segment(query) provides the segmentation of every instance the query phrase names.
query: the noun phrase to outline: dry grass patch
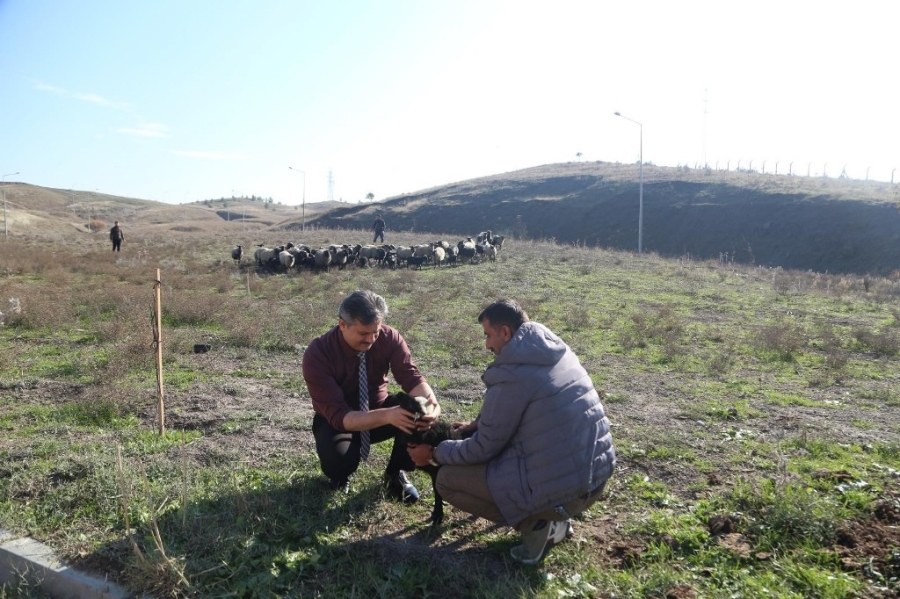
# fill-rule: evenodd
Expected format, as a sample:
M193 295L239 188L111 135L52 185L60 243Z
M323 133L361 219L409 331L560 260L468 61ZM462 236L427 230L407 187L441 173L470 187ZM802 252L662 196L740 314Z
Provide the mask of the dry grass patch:
M665 596L672 589L701 596L763 596L762 588L780 596L887 597L898 587L864 565L891 573L891 543L876 506L894 500L900 403L888 382L900 375L897 355L887 351L896 311L877 278L865 287L839 277L784 274L789 294L775 289L770 271L509 239L500 263L417 270L362 269L274 274L230 261L231 245L293 241L315 245L362 241L367 231L255 230L246 236L177 232L171 237L134 235L118 257L93 242L69 246L57 262L33 260L36 244L11 245L11 266L0 281L0 308L13 294L22 301L23 313L0 329L0 431L0 468L0 526L30 533L81 564L162 596L346 596L437 597ZM451 419L475 417L484 391L480 376L489 359L476 317L483 306L499 297L514 297L577 350L605 395L621 462L605 499L575 523L576 537L552 551L540 568L518 568L507 557L515 536L448 508L446 528L436 534L427 526L428 502L406 509L387 500L379 483L385 448L354 477L351 495L331 495L323 484L310 435L311 404L299 371L303 346L335 324L339 300L356 288L371 288L385 296L391 308L387 323L402 330ZM156 435L154 360L149 339L155 269L162 269L165 367L170 435ZM874 540L844 568L844 529L870 532ZM410 244L446 235L390 232L391 242ZM822 470L848 473L832 482L813 474ZM723 514L731 518L730 530L709 528ZM123 468L117 473L113 447L123 445ZM193 354L198 341L211 344L209 353ZM412 475L424 492L428 478ZM143 560L127 539L131 531ZM882 344L878 360L867 359Z

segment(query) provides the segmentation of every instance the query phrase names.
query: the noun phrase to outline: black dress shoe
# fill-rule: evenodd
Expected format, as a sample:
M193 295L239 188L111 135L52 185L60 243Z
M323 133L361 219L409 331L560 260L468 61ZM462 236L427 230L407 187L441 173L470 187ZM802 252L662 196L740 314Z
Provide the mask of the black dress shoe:
M333 478L329 480L329 487L332 491L336 491L341 492L346 495L349 494L350 486L349 479L343 479Z
M385 473L385 484L388 488L389 492L397 499L408 504L415 503L419 498L419 494L416 488L410 481L405 471L400 470L396 473Z

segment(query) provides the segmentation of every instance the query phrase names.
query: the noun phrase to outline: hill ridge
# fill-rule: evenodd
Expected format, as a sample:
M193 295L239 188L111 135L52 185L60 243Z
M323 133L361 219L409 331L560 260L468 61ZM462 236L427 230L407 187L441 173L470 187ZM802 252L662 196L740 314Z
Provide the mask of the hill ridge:
M889 275L900 268L900 220L898 186L890 183L748 172L664 167L643 164L643 250L664 256L719 260L821 272ZM640 165L597 162L574 162L544 165L445 184L368 203L306 204L305 226L369 230L376 212L384 214L390 230L469 236L487 230L508 235L632 251L637 251ZM87 230L90 219L126 221L130 227L176 228L180 231L217 229L265 234L302 228L304 219L299 207L237 199L175 205L82 191L62 190L9 182L4 187L9 202L11 234L34 234L38 230Z
M837 273L890 274L900 265L900 217L897 186L888 183L651 166L645 164L643 190L643 250L664 256L733 261L766 266ZM487 230L519 236L633 251L638 247L639 165L600 163L569 163L543 166L465 181L389 198L375 206L361 205L322 214L313 221L320 226L352 228L369 224L375 209L384 213L390 227L401 230L426 230L431 223L440 223L440 230L461 235Z

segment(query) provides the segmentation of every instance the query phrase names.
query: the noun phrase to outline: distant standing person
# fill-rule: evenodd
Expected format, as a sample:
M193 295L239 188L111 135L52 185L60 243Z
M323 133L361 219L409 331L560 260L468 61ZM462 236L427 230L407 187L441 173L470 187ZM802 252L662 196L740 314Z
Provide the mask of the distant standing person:
M113 251L120 251L122 241L124 241L124 234L120 226L118 221L115 221L114 226L110 230L110 238L112 242L112 247Z
M375 220L372 228L375 233L373 239L373 243L380 238L381 242L384 243L384 238L383 234L385 227L385 222L380 214L376 214Z

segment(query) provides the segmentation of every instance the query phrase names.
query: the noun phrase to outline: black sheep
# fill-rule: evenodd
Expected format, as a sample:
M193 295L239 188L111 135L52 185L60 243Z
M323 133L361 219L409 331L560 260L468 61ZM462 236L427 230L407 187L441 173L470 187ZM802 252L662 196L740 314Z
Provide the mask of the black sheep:
M428 262L429 256L410 256L407 260L407 268L413 266L419 269Z
M437 419L429 430L418 430L406 436L406 443L436 445L445 440L460 440L471 436L472 432L461 433L453 428L451 424ZM430 518L432 525L436 527L441 525L443 518L443 501L436 487L436 478L440 466L426 465L417 468L428 473L431 477L434 497L434 507ZM425 398L412 397L403 391L393 395L401 408L420 417L426 415L425 404Z

